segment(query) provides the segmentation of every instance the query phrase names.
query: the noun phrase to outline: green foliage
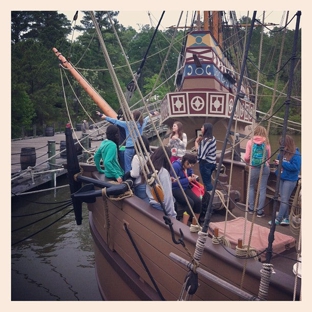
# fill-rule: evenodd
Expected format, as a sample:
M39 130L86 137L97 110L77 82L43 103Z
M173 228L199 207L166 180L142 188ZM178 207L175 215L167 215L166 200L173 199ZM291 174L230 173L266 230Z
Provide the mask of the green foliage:
M184 36L184 31L178 31L169 53L169 49L175 29L159 30L150 46L155 29L146 24L138 32L131 27L126 28L118 22L118 11L96 11L95 13L109 57L106 61L89 12L85 12L81 21L82 26L75 26L75 32L80 35L71 43L72 30L70 21L62 14L58 14L57 11L11 11L11 54L12 114L12 138L20 136L22 125L30 131L32 124L37 124L37 129L46 125L58 124L63 128L71 116L73 124L79 123L86 118L86 111L95 121L97 106L68 71L59 69L59 61L51 50L54 46L63 54L102 97L117 111L120 105L112 79L108 69L110 63L113 66L122 92L126 92L126 87L133 79L133 74L139 75L138 84L144 98L155 88L154 97L150 101L157 98L161 99L169 92L174 90L174 75ZM248 54L247 75L256 81L260 69L260 83L274 87L277 73L281 81L275 89L286 92L290 65L289 58L292 54L293 31L286 31L284 40L281 32L265 32L263 38L262 61L258 70L259 44L261 37L260 28L256 28L253 34L251 48ZM243 47L245 28L238 28L232 38L233 42L225 41L223 48L232 58L232 62L239 69L242 56L238 53ZM268 111L272 104L271 92L264 88L259 88L258 109ZM292 83L294 97L301 98L301 65L296 68ZM299 101L293 100L290 109L293 120L301 121L301 106ZM130 106L142 99L137 90L131 98ZM283 41L285 41L281 67L278 72L279 54ZM300 33L297 56L301 58L301 31ZM275 106L276 110L284 104L285 96ZM116 39L110 20L113 22L120 41ZM251 82L251 89L255 90L255 84ZM169 81L158 88L165 80ZM230 35L229 28L224 30ZM241 20L248 22L248 17Z
M158 75L153 75L152 77L148 78L145 79L145 82L144 89L148 95L152 90L156 90L152 93L156 96L151 97L150 100L151 101L155 101L164 98L167 93L170 92L170 88L164 85L160 86L161 82L158 78Z
M31 130L32 124L32 120L36 115L34 105L27 93L23 84L16 84L12 86L11 93L12 102L11 103L11 133L12 137L16 137L21 136L22 126L26 130Z

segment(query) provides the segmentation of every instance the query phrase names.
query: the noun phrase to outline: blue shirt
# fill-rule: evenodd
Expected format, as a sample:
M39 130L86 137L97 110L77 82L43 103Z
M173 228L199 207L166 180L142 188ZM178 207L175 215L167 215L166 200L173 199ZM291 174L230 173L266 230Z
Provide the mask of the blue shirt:
M126 142L125 146L128 147L134 147L133 139L132 137L133 135L135 140L140 136L141 136L146 125L150 118L150 116L146 116L143 121L142 125L138 122L136 122L137 127L139 132L139 135L133 121L123 121L113 118L106 116L105 120L106 120L111 123L121 127L125 129L126 135Z
M184 190L188 188L189 184L189 181L187 177L188 176L192 176L193 172L194 171L190 168L187 169L187 176L185 174L185 170L184 172L181 160L177 160L172 163L172 165L173 169L179 179L180 183ZM179 189L180 187L178 183L179 182L173 182L172 185L172 189ZM175 177L172 171L171 172L171 176Z
M295 181L297 181L301 168L301 156L297 147L295 153L293 156L289 161L285 160L282 161L281 175L280 178L284 180ZM281 155L278 155L277 159L279 159ZM278 172L276 169L276 174L277 176Z

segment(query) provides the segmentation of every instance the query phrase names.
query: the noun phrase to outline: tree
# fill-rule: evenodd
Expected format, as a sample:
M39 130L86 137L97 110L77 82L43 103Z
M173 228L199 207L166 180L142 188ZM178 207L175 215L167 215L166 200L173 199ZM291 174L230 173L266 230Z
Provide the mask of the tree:
M34 105L30 99L27 93L23 84L16 84L12 86L11 93L12 102L11 103L11 133L12 137L18 137L22 135L22 129L26 130L30 130L32 125L32 119L36 116Z
M61 104L61 96L60 89L57 85L59 78L58 61L55 57L52 51L52 47L59 44L63 46L66 50L69 45L65 37L70 33L69 22L63 14L58 14L54 11L14 11L12 14L12 19L11 23L12 27L11 64L11 80L12 90L21 90L22 85L23 96L20 95L21 91L12 94L12 103L14 102L14 106L11 110L24 111L24 105L29 106L29 100L35 110L35 114L29 114L27 118L32 117L31 122L43 126L43 124L52 124L57 120L61 121L65 116L65 108ZM14 122L14 127L22 126L21 122L15 122L12 116L12 125ZM29 119L23 122L24 127L28 125ZM18 131L12 131L12 135L16 135ZM25 99L26 103L25 105L21 99ZM14 97L19 97L17 101Z

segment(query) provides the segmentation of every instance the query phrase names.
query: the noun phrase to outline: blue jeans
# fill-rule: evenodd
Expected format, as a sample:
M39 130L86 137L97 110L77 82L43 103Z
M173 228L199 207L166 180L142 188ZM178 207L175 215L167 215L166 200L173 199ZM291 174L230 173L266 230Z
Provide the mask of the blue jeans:
M292 181L280 179L279 191L280 195L280 206L278 214L276 218L277 220L281 222L284 218L289 219L289 200L292 193L297 183L297 181Z
M211 178L212 172L216 169L216 164L206 162L208 161L201 160L199 163L199 168L203 183L206 189L206 191L211 191L213 188L213 186L211 182Z
M131 165L132 159L135 153L135 149L133 148L126 148L124 152L124 171L127 172L131 170Z
M146 193L146 184L144 183L145 184L140 184L136 186L135 186L134 190L134 194L138 197L145 201L145 202L149 203L149 199Z
M265 206L266 192L266 188L268 179L270 172L270 167L265 165L263 168L261 180L260 185L259 195L258 202L258 206L256 210L257 214L262 214ZM250 172L250 181L249 196L249 200L248 202L249 206L249 210L252 211L254 210L255 197L255 193L256 185L257 185L260 174L261 167L251 167Z

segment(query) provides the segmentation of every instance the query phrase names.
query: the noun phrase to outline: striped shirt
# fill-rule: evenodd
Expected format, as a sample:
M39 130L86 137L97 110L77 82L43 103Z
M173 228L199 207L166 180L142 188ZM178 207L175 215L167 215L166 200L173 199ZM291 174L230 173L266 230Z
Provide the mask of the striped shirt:
M198 161L203 160L208 161L206 162L215 164L216 162L216 140L214 136L213 135L212 139L204 139L200 142L197 155L197 159Z

